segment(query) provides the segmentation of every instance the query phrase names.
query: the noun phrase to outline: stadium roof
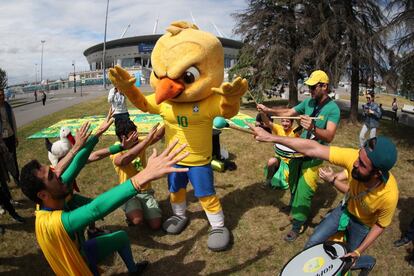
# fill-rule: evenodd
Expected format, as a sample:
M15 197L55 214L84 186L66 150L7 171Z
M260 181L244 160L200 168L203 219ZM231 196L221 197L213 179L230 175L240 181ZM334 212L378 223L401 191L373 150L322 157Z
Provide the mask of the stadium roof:
M154 35L149 35L130 37L112 40L106 42L106 50L111 49L129 46L136 46L140 43L154 43L163 35L159 34ZM242 48L243 44L242 42L230 39L218 37L223 46L224 47L240 49ZM84 56L89 56L89 55L99 51L103 51L103 42L90 47L84 51Z

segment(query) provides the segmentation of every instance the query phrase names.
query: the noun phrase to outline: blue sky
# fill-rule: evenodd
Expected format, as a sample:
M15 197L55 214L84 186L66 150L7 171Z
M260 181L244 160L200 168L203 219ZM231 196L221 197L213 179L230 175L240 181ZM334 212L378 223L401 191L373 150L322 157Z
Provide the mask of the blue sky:
M38 79L40 79L41 40L46 40L44 47L43 70L43 79L65 78L73 69L71 61L75 61L77 70L88 70L88 65L86 59L83 55L83 51L93 45L103 42L106 0L73 0L69 1L45 0L0 0L0 33L1 37L0 52L0 65L8 74L10 84L26 81L34 81L37 62ZM126 0L110 0L108 20L107 40L118 39L127 25L132 24L124 37L151 34L157 17L159 18L157 33L163 33L165 29L172 21L181 20L192 21L191 13L200 29L208 31L218 35L214 27L213 22L221 32L230 38L235 38L232 32L236 23L231 14L246 8L248 3L244 0L154 0L140 1Z

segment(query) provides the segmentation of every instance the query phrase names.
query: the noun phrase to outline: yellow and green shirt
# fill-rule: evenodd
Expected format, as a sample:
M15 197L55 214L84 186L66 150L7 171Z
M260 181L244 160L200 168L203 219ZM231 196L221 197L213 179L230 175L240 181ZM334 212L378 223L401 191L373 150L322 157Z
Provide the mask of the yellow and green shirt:
M130 163L124 166L119 166L115 165L115 160L117 157L126 153L126 151L121 152L110 156L111 161L118 176L118 183L122 183L129 179L135 175L140 171L146 167L146 154L144 149L138 156L137 158ZM145 191L151 189L151 183L147 183L149 184L147 185L141 189L141 191Z
M350 198L347 203L348 211L360 221L367 226L371 227L375 224L385 227L389 226L392 220L398 201L398 195L399 193L397 183L393 175L390 172L388 181L380 185L359 198L357 195L367 190L366 186L361 182L352 177L352 171L354 162L359 158L359 150L348 148L330 147L329 161L331 163L345 168L347 172Z
M179 140L177 147L185 143L188 145L184 150L190 153L186 158L179 162L180 165L191 166L202 166L211 162L212 156L212 130L213 120L216 116L220 116L220 97L214 95L198 102L184 103L177 103L169 101L164 102L159 105L155 104L155 94L146 97L149 104L149 113L158 113L163 118L165 125L165 131L166 143L168 144L178 138Z

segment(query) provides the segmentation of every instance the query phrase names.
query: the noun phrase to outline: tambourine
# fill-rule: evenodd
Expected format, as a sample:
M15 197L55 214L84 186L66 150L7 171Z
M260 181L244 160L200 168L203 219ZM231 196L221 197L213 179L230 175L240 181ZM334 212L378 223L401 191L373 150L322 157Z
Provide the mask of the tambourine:
M325 243L317 244L300 252L288 261L280 272L280 276L303 276L307 275L322 276L337 275L340 273L344 274L352 267L352 258L348 257L346 258L342 258L348 251L345 244L331 241L326 241Z

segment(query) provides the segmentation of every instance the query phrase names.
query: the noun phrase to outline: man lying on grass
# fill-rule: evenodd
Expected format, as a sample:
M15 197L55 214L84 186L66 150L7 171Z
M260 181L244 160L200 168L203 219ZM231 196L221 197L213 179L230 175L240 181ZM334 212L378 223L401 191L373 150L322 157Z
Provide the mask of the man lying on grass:
M186 145L180 146L177 150L171 151L178 142L174 142L158 157L155 150L148 160L147 168L122 184L102 194L89 203L72 211L65 211L65 199L69 191L68 187L62 181L66 174L58 168L54 171L48 166L42 165L36 160L32 160L22 168L22 191L29 198L40 205L41 209L36 212L36 220L35 227L37 240L46 258L56 275L99 275L97 264L107 256L118 250L130 273L141 273L148 263L144 262L135 264L132 254L129 240L127 234L123 231L119 231L94 238L86 241L82 238L85 227L91 222L102 218L123 204L129 199L135 195L150 182L172 172L185 172L186 170L171 167L186 157L187 153L177 157ZM112 120L101 125L96 134L91 137L82 149L76 155L84 153L84 149L96 145L99 136L110 127ZM88 149L86 159L92 149ZM71 164L78 160L75 156ZM88 136L86 128L84 138ZM67 171L71 168L70 164Z
M332 211L315 229L313 234L306 243L305 248L324 242L339 231L346 231L348 248L352 251L344 257L352 257L354 264L353 269L362 269L362 275L366 275L375 266L375 258L367 255L360 256L383 232L390 224L398 202L398 190L397 183L393 175L389 172L397 160L397 151L395 146L388 138L378 137L368 140L361 149L343 148L323 145L311 140L278 136L272 135L258 127L249 126L255 131L255 139L264 142L279 143L310 157L326 160L335 165L345 168L346 173L335 174L329 170L321 170L320 173L337 189L346 195L341 204ZM342 181L347 178L347 182Z

